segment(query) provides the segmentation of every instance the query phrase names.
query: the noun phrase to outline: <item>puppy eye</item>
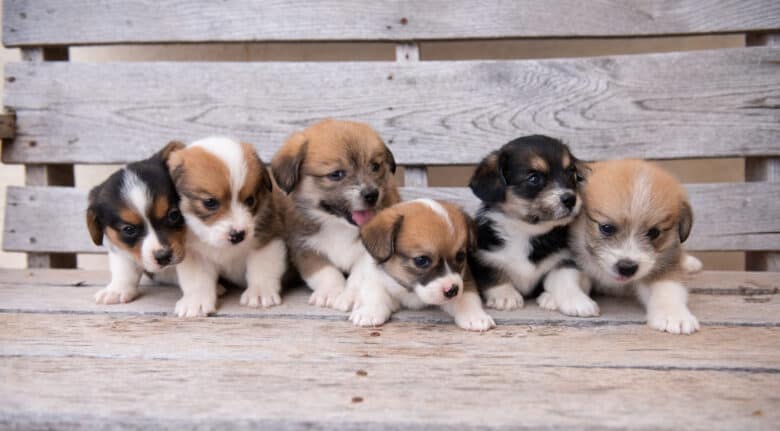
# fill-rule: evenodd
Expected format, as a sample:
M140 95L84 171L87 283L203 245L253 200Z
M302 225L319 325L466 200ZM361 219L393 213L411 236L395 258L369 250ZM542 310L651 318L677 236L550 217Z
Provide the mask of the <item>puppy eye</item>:
M381 166L379 163L374 162L372 163L371 164L371 171L374 172L380 171L379 170Z
M660 231L658 228L652 227L654 228L649 229L646 234L649 239L654 240L659 237L660 233Z
M604 237L609 237L613 235L617 232L617 228L613 225L609 224L599 224L599 230Z
M455 261L458 263L462 263L466 258L466 253L463 251L459 251L455 256Z
M429 267L432 262L430 257L423 255L415 257L414 257L413 261L414 261L415 266L419 268L425 268Z
M179 224L183 221L181 211L175 208L170 210L167 216L168 218L168 222L169 224L174 226Z
M339 181L343 179L346 175L346 172L343 170L337 170L327 174L328 178L334 181Z
M251 208L252 207L254 207L255 203L256 202L254 197L252 196L250 196L244 201L245 205Z
M121 227L121 232L124 237L128 239L132 239L138 236L139 231L137 227L132 225L125 225Z
M207 198L209 199L204 199L202 202L204 207L208 210L212 210L210 211L216 210L219 206L219 202L217 199L211 198Z
M584 181L585 179L579 172L575 170L574 174L574 178L577 183L580 183Z
M526 177L526 181L529 185L534 186L538 186L542 184L544 179L542 175L541 174L536 172L532 172Z

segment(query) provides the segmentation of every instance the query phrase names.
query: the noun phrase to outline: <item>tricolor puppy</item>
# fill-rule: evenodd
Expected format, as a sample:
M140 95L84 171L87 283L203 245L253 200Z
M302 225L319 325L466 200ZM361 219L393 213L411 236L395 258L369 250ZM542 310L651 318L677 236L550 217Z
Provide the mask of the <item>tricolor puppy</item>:
M179 198L167 170L166 161L171 153L180 148L180 144L172 143L149 159L129 164L113 174L105 181L91 190L89 194L89 204L86 216L87 227L95 245L107 244L111 279L110 284L95 295L96 302L104 304L125 303L133 300L138 294L138 284L143 272L153 274L178 263L184 258L185 223L179 208Z
M473 275L488 307L504 310L522 307L524 297L535 293L537 287L543 287L544 291L537 300L543 308L559 311L567 315L592 316L599 314L598 306L580 288L580 274L574 266L568 246L568 224L573 221L582 206L579 196L580 163L560 141L546 136L534 135L515 139L489 155L479 164L470 182L470 187L483 204L476 217L477 229L477 246L469 261Z
M393 155L375 131L367 125L348 121L324 120L292 135L274 157L272 163L273 173L279 186L288 193L294 205L288 216L290 236L288 243L293 261L308 286L313 290L309 303L347 311L352 307L355 291L351 283L348 290L344 274L352 272L360 258L367 255L359 237L358 228L372 218L376 212L397 202L399 197L393 177L396 168Z
M421 199L397 204L381 212L372 220L361 227L360 234L365 247L374 259L374 271L362 272L364 277L351 319L354 324L361 326L374 326L384 324L401 306L417 309L430 305L437 305L454 317L456 324L465 330L485 331L495 326L493 319L483 310L481 300L473 283L468 278L467 255L475 240L473 222L460 208L453 204L426 199Z
M596 289L615 291L634 289L647 310L648 326L663 331L688 334L696 331L700 324L687 307L687 289L679 282L680 274L701 268L697 259L684 254L681 245L687 239L693 223L693 215L684 190L675 178L654 164L638 160L620 160L594 163L584 188L584 212L572 227L572 246L578 266L592 279Z
M176 305L176 314L185 317L208 315L216 310L217 281L220 276L238 286L247 286L240 299L242 305L267 307L280 304L281 280L287 268L284 215L286 198L274 185L270 175L252 146L222 137L210 137L192 143L171 153L168 159L168 167L181 198L181 209L188 226L185 259L176 267L178 279L183 295Z

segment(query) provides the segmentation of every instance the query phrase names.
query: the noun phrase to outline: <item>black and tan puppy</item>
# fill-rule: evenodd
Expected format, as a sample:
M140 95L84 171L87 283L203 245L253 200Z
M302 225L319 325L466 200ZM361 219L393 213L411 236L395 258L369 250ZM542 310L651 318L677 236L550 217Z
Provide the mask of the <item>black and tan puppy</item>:
M476 242L472 220L457 205L426 199L420 199L397 204L383 211L372 220L361 227L361 239L374 260L370 269L361 272L360 290L351 318L353 324L361 326L376 326L385 323L401 306L416 309L431 305L439 306L454 318L457 325L466 330L485 331L495 326L493 319L483 310L479 294L468 276L467 259L468 250Z
M138 284L144 272L154 274L180 262L185 256L185 223L179 208L179 196L169 175L166 162L171 152L181 148L182 144L172 143L150 158L130 164L114 173L102 183L89 192L89 204L86 214L86 223L93 242L97 245L107 244L111 279L110 284L95 295L96 302L106 304L131 302L138 294Z
M572 222L580 210L579 183L581 179L579 175L580 163L561 141L546 136L534 135L515 139L489 155L479 164L470 182L470 187L483 204L476 217L477 229L477 247L468 260L475 279L488 307L505 311L523 306L523 296L531 295L538 286L544 289L537 300L545 309L556 309L567 315L586 316L599 315L598 305L580 290L580 274L574 266L568 246L568 224Z
M367 222L380 210L397 202L399 197L393 176L396 168L393 155L375 131L367 125L348 121L324 120L292 135L272 159L272 170L278 185L290 195L292 206L287 218L290 235L288 243L292 259L304 280L313 291L309 303L348 311L352 306L356 289L351 286L348 290L344 273L351 274L357 262L367 254L359 238L359 227Z

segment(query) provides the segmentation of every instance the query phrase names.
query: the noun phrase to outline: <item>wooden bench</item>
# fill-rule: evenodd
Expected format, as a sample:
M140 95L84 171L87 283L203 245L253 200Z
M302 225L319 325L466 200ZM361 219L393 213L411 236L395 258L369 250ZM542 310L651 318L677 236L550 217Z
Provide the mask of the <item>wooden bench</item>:
M21 49L24 61L5 65L5 115L0 120L3 163L26 165L26 185L8 188L3 248L28 253L29 269L0 271L0 428L95 427L394 429L558 428L563 427L777 429L780 425L780 274L780 245L780 3L773 0L586 2L568 0L368 2L358 0L291 2L140 1L62 2L58 0L4 0L3 43ZM657 333L645 327L642 309L631 299L602 298L602 317L577 320L531 306L512 313L493 313L500 327L483 335L459 331L446 316L434 311L402 312L381 329L357 329L347 322L344 314L305 305L305 290L291 292L280 307L261 311L239 306L235 292L224 298L216 317L183 321L170 316L178 289L148 286L143 297L128 305L96 306L91 295L108 280L108 273L75 270L75 253L99 253L84 228L85 190L74 188L74 165L123 163L149 155L167 141L227 133L254 143L267 161L289 133L326 116L366 121L379 130L406 171L402 196L452 199L473 210L477 202L467 189L428 187L427 166L474 164L486 153L519 134L542 133L565 139L579 157L590 160L624 157L663 159L745 157L746 183L688 184L696 219L688 249L748 251L748 269L762 272L706 272L690 278L691 307L704 326L690 338ZM83 64L68 62L68 47L81 45L262 41L383 41L396 43L396 62L129 63ZM747 48L572 59L492 61L420 61L420 41L519 38L635 37L746 32Z

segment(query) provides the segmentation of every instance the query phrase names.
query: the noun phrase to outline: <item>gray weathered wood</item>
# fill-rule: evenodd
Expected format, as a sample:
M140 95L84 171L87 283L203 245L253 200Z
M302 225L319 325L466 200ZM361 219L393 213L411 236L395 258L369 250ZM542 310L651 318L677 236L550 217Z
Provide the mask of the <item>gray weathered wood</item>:
M404 173L404 185L407 187L426 188L428 185L428 169L424 166L406 166Z
M687 185L696 218L691 236L685 247L692 250L774 250L780 242L780 202L776 198L780 193L780 183L725 183L711 184ZM9 251L62 252L103 252L102 248L93 245L86 230L84 215L86 208L86 191L69 188L12 187L7 190L6 216L3 237L3 248ZM472 213L480 204L468 188L409 188L405 187L401 189L402 199L432 198L452 201L461 205Z
M66 3L56 0L5 0L3 6L3 42L7 46L62 44L66 45L168 42L302 41L321 40L393 40L535 37L627 36L755 31L780 28L780 6L774 0L713 0L703 3L697 0L622 2L584 2L576 0L503 0L481 1L456 0L363 2L359 0L295 1L262 2L242 0L228 2L200 1L158 1L152 6L139 0L70 1Z
M191 139L213 134L228 134L256 144L263 158L268 160L290 132L325 117L350 118L370 123L378 129L401 165L475 164L489 151L522 134L543 133L564 139L581 159L630 157L665 158L780 155L780 112L772 101L780 96L780 48L748 48L707 51L600 58L552 60L390 63L380 62L342 63L117 63L113 64L15 63L5 65L6 82L5 104L17 111L17 138L1 152L6 163L116 163L147 157L172 138Z

